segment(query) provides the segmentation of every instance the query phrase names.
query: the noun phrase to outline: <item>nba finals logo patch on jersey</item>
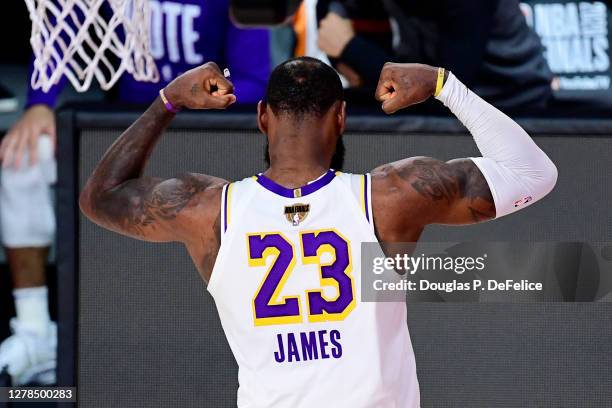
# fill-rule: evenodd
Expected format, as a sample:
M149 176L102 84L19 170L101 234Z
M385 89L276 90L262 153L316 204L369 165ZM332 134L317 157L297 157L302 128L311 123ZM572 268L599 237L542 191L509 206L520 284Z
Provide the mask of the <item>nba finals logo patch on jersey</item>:
M287 220L294 226L298 226L301 222L305 220L309 212L310 204L301 204L299 203L291 206L285 206L284 213Z

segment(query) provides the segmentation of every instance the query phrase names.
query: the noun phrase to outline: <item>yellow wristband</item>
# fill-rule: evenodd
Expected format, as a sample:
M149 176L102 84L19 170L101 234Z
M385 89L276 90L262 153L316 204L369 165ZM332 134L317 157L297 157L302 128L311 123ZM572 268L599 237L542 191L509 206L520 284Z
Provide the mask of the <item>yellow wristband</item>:
M174 113L178 113L180 109L175 108L172 104L167 98L165 94L163 87L159 92L160 97L167 111Z
M434 94L435 98L436 97L441 93L444 83L445 71L445 69L440 67L438 70L436 88Z

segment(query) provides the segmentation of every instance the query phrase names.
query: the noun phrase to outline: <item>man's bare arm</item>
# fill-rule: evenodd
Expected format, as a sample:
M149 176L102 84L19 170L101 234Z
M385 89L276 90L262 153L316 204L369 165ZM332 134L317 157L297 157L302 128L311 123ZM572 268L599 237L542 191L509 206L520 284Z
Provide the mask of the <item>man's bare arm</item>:
M165 180L142 176L151 152L175 114L166 110L159 96L142 116L119 137L106 153L87 182L80 196L80 207L86 216L103 227L128 236L150 241L187 241L194 226L192 214L197 213L199 221L213 225L218 214L221 188L225 181L211 176L191 174L184 174L172 179ZM216 64L208 63L185 73L173 81L166 89L166 95L174 106L196 109L218 108L223 109L235 101L232 85L223 76Z
M181 241L185 242L189 239L196 220L203 223L212 223L219 210L221 188L226 182L221 179L204 175L186 173L170 179L163 180L155 178L143 177L126 181L109 190L102 190L90 193L85 189L81 195L80 206L86 216L101 226L112 231L135 238L155 242Z
M403 160L382 166L372 171L373 186L376 190L376 195L387 195L389 200L404 202L414 209L418 209L418 213L413 213L410 218L417 217L419 223L425 225L434 223L449 224L467 224L485 221L495 217L495 204L486 180L475 164L470 159L456 159L448 162L426 157L417 157Z
M444 87L438 97L464 124L472 134L483 157L453 160L445 162L429 158L410 158L379 167L372 172L372 190L373 210L379 231L388 232L392 239L417 238L425 225L434 223L447 224L467 224L484 221L516 211L548 194L555 184L557 175L555 166L545 153L540 149L518 124L471 92L453 76L447 72L443 78ZM434 94L438 77L438 69L421 64L387 64L383 69L375 97L383 102L383 110L389 113L426 100Z

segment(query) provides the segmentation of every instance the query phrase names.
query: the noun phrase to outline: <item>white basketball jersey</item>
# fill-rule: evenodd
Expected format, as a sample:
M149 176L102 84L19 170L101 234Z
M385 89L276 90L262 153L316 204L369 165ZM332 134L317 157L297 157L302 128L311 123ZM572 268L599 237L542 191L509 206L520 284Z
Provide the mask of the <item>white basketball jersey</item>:
M377 242L372 221L369 175L351 175L330 170L317 180L297 189L287 189L261 175L230 184L223 191L221 244L208 288L215 300L224 330L239 367L238 407L262 408L279 407L300 408L419 407L419 395L414 356L406 322L406 306L404 302L361 302L361 242Z

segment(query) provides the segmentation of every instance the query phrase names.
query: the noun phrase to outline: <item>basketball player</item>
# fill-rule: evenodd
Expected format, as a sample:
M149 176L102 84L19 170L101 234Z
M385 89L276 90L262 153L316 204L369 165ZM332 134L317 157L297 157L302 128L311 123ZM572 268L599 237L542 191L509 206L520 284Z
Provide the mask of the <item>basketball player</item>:
M419 64L386 64L376 94L387 114L423 101L434 95L455 113L472 133L483 157L444 162L426 157L410 158L382 166L365 175L343 174L329 168L345 127L345 105L340 81L334 70L316 59L303 57L280 64L271 74L265 102L258 103L258 126L268 138L270 166L264 173L233 183L212 176L188 173L166 180L142 176L149 156L178 107L194 109L224 109L236 101L232 85L212 62L190 71L171 82L149 108L107 151L80 194L80 208L89 218L105 228L139 239L158 242L177 241L184 243L215 301L227 339L239 366L238 406L248 407L419 407L420 399L413 352L406 323L405 303L364 303L360 297L360 243L386 241L417 241L426 224L470 224L506 215L535 202L552 190L558 173L552 161L515 122L471 92L449 72Z

